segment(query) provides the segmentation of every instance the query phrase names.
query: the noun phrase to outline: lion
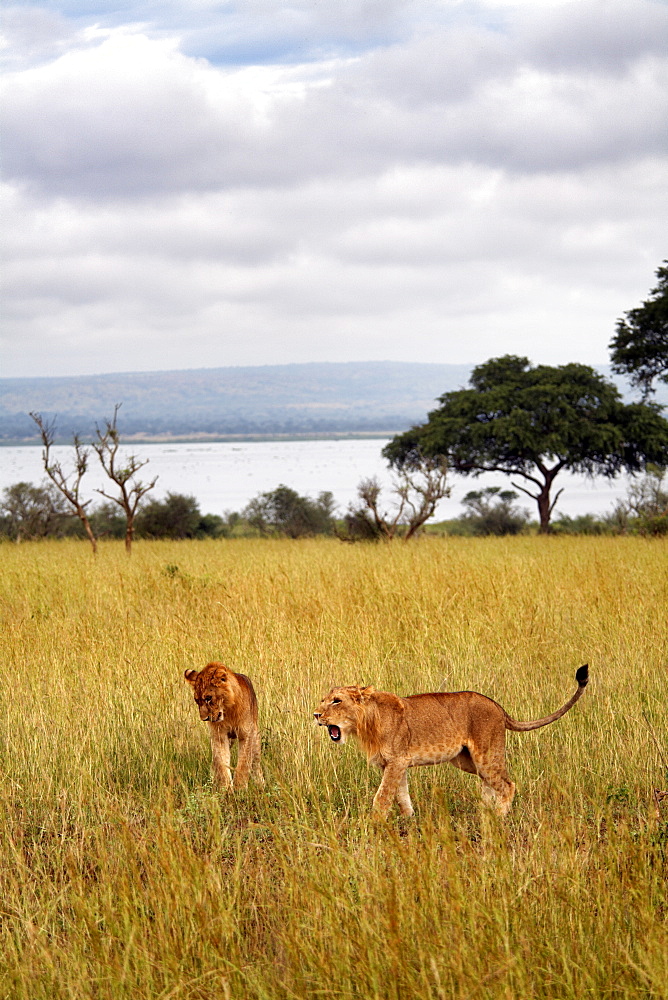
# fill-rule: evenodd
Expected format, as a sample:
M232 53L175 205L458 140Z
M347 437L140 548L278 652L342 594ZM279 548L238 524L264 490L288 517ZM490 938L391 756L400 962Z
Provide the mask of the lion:
M247 676L235 672L218 662L211 662L200 671L191 669L184 672L185 680L194 688L194 699L198 706L201 719L209 724L214 780L219 787L228 790L245 788L250 775L260 785L265 785L260 760L261 741L258 726L258 713L257 700L251 680ZM238 759L233 782L230 766L230 740L238 740Z
M332 688L322 701L315 718L319 725L326 726L333 743L345 743L348 736L355 736L371 764L379 766L383 772L382 779L373 801L373 815L385 819L395 798L403 816L412 816L414 811L408 789L407 768L446 762L480 777L483 802L504 816L508 813L515 793L515 783L510 779L505 766L505 730L524 732L544 727L562 717L581 697L589 680L588 665L583 665L576 671L577 691L561 708L549 716L530 722L513 720L497 702L476 692L427 693L401 697L391 693L376 691L373 686L348 686Z

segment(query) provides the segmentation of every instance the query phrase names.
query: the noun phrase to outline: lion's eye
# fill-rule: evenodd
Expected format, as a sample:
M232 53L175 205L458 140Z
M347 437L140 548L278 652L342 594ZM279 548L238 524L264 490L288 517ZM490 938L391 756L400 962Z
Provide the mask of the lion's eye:
M333 699L331 703L333 705L337 705L341 703L341 700L339 699Z
M204 699L205 703L210 705L212 702L212 696L206 696Z

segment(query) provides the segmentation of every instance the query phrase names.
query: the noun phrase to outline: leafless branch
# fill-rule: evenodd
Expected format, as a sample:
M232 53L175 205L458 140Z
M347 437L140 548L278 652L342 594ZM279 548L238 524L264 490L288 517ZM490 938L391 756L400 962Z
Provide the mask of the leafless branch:
M447 467L442 459L423 459L413 463L410 470L404 469L393 485L394 507L392 511L382 511L380 504L381 487L376 478L361 480L358 489L358 496L363 505L356 508L351 506L348 515L349 529L343 540L353 540L351 528L367 525L367 537L383 538L388 541L399 535L406 540L412 538L435 512L439 500L450 494L450 488L446 486Z
M81 486L82 480L88 469L89 450L82 443L77 434L73 436L74 456L74 470L68 474L64 472L61 463L51 459L51 450L55 437L56 418L49 422L38 413L31 411L30 416L38 426L43 443L42 460L45 471L48 477L70 505L81 521L94 553L97 554L97 542L85 509L90 505L91 500L81 501Z
M140 469L147 464L148 460L140 461L133 455L128 456L122 465L119 457L120 437L117 427L118 412L122 404L116 403L114 409L114 414L111 420L106 419L104 431L96 427L97 441L93 443L93 447L106 474L119 490L118 494L112 494L100 489L96 491L120 507L126 515L126 529L125 544L126 550L130 555L134 534L134 521L141 500L156 484L158 476L146 483L135 478Z

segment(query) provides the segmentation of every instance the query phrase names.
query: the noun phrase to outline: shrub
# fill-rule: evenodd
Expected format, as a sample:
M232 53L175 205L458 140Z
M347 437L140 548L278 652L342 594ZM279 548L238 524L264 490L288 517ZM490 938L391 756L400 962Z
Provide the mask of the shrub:
M224 521L220 516L211 514L202 515L196 497L177 493L169 492L164 500L152 500L141 509L137 517L137 532L140 537L177 539L212 537L224 534Z
M39 486L26 482L18 482L4 489L0 503L0 514L2 514L2 530L5 535L16 541L27 539L62 536L65 532L66 522L70 520L69 509L60 493L51 485Z
M125 538L126 530L126 518L121 509L116 503L109 501L101 504L92 511L89 518L93 531L98 539L103 537L117 539Z
M321 492L315 500L300 495L295 491L281 483L275 490L262 493L250 501L242 513L247 522L264 536L278 534L293 538L334 533L334 500L331 492Z
M515 535L521 533L526 527L529 520L529 512L514 505L519 495L513 490L502 490L498 487L488 487L480 491L469 491L462 501L466 511L461 520L472 535Z
M563 514L553 521L553 531L558 534L579 535L609 535L618 533L618 529L611 517L598 517L593 514L585 514L572 517Z
M618 525L618 530L624 533L628 532L656 536L668 534L668 491L664 488L665 468L649 465L645 474L641 480L630 485L626 499L618 502L611 516L611 520Z

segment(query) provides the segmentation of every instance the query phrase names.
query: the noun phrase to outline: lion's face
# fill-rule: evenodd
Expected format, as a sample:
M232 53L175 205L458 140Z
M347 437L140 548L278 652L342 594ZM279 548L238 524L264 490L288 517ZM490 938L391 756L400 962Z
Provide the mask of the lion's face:
M225 702L229 700L230 691L227 670L222 664L213 663L208 665L201 671L189 670L185 671L185 679L194 688L194 698L199 710L200 718L204 721L216 723L224 720Z
M332 688L324 698L314 716L318 724L327 727L332 741L336 743L345 743L348 736L356 734L359 716L370 695L375 690L371 687L348 686Z

